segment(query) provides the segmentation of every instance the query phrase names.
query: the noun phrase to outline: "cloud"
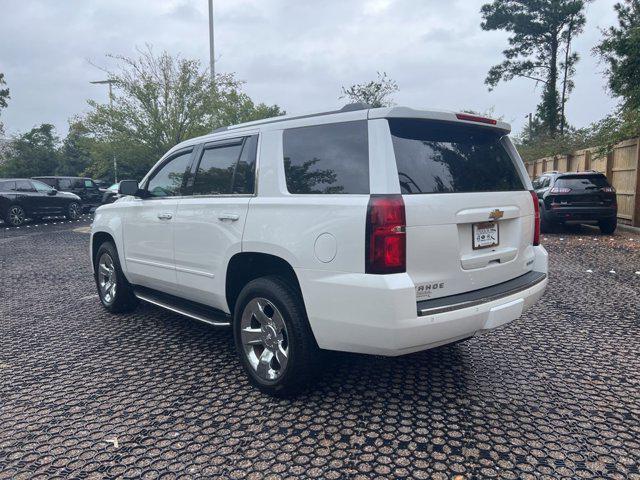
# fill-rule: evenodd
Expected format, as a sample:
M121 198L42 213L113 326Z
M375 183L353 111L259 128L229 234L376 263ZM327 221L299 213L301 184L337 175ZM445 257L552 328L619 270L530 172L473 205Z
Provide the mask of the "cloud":
M246 82L246 90L255 100L278 104L291 113L340 107L340 86L374 79L377 71L386 71L401 86L395 102L418 107L485 110L491 108L513 122L516 131L524 125L526 113L534 111L540 96L533 83L522 79L501 85L490 94L483 82L488 69L500 60L508 36L502 32L483 32L479 27L481 0L324 0L320 2L284 0L215 0L216 69L235 73ZM208 17L207 0L71 0L53 2L46 0L4 0L0 26L0 71L4 72L12 94L9 108L3 112L3 123L11 134L44 122L53 123L64 136L69 118L86 110L87 98L107 102L107 88L90 84L90 80L99 80L105 75L87 60L106 67L114 66L105 53L135 55L136 48L151 42L157 52L163 50L208 62ZM599 29L615 21L611 2L594 2L588 6L588 22L584 34L575 42L582 59L577 68L576 88L567 107L571 123L581 127L607 114L615 102L607 96L596 59L590 55L590 47L600 39Z

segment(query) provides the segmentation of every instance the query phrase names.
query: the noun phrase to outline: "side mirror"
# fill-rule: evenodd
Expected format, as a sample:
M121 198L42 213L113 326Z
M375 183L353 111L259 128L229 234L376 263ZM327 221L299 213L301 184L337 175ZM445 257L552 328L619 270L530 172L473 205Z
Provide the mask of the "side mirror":
M119 183L118 192L119 194L124 195L139 196L139 191L138 182L134 180L124 180Z
M46 193L50 196L54 196L59 192L56 189L52 189Z

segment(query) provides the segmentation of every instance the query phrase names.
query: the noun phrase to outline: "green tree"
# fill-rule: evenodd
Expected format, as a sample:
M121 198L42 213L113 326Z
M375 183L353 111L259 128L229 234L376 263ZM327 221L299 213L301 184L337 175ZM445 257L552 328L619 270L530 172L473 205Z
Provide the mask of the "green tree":
M56 175L81 176L89 166L92 160L91 151L93 144L93 139L88 136L88 130L84 124L78 120L74 120L70 124L68 133L59 150L58 163L56 170Z
M347 98L354 103L363 103L375 108L380 107L392 106L394 103L391 96L399 91L399 87L395 81L388 77L387 72L377 72L377 80L373 80L365 83L351 85L349 88L342 87L342 95L339 99Z
M28 132L15 137L9 143L5 161L0 167L0 176L11 177L28 177L42 175L53 175L56 171L58 160L58 146L59 140L55 134L54 126L50 124L42 124L41 126L34 128Z
M606 73L611 91L614 95L622 98L624 107L634 109L640 109L640 0L625 0L614 5L618 19L618 26L613 26L603 32L604 37L601 43L594 48L594 52L601 56L607 65Z
M1 87L6 86L6 82L4 78L4 73L0 72L0 111L8 106L8 101L10 98L10 92L8 88L3 88ZM4 127L2 122L0 120L0 135L4 134Z
M114 83L115 91L112 101L113 107L90 101L91 111L82 121L95 141L90 150L94 160L88 169L89 173L101 178L112 176L111 157L116 154L120 177L140 178L159 157L175 145L189 138L202 135L222 126L283 114L279 107L254 103L242 89L243 82L237 80L233 74L217 74L214 87L208 73L198 60L186 59L163 52L157 56L149 45L145 50L139 50L139 57L112 56L118 63L118 70L106 72Z
M571 44L577 34L582 32L585 24L584 7L589 0L494 0L482 6L481 11L483 19L481 26L484 30L504 30L511 33L509 40L509 48L503 51L505 60L489 70L485 82L491 91L501 81L509 81L516 77L528 78L543 85L542 99L537 109L537 114L546 131L553 137L559 132L563 133L565 127L564 106L573 87L572 77L579 57L577 53L571 51Z

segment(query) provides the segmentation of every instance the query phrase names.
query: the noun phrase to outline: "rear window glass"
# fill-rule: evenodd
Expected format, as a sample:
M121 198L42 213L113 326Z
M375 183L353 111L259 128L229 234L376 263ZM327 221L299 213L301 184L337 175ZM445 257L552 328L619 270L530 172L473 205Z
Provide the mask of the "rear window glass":
M504 191L524 190L524 186L513 161L502 142L503 133L486 128L436 121L409 119L389 119L389 122L402 194L411 194Z
M609 184L605 176L601 175L586 176L583 175L579 176L565 176L557 178L554 187L561 187L570 188L573 190L581 190L598 189L608 187Z
M297 128L285 130L283 134L284 166L288 191L294 194L369 194L369 170L367 121L346 122Z

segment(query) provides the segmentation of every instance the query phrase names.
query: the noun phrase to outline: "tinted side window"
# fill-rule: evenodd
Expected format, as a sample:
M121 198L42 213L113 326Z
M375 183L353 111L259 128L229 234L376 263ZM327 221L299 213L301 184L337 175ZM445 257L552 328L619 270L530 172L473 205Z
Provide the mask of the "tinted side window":
M369 194L369 167L367 121L355 121L290 129L283 132L284 165L288 192L296 194Z
M24 180L17 180L16 183L16 191L23 192L35 192L35 190L32 185L30 181Z
M3 182L0 182L0 191L15 191L15 182L11 181L7 181Z
M60 191L61 190L68 190L72 188L72 183L70 179L62 178L64 179L59 179L58 183Z
M243 147L242 141L235 144L208 148L203 151L195 177L193 189L193 195L211 195L230 194L232 191L232 183L237 162Z
M93 181L89 179L85 179L84 182L84 186L87 188L95 188L96 186Z
M255 172L258 135L246 138L243 149L234 174L234 180L232 193L237 194L251 194L255 193Z
M492 129L446 122L411 119L390 119L389 122L402 194L409 194L471 192L505 191L525 190L514 163L502 142L503 133Z
M152 197L158 197L179 196L181 193L181 189L186 170L190 164L192 151L188 151L178 155L170 160L154 173L147 185L147 190Z

